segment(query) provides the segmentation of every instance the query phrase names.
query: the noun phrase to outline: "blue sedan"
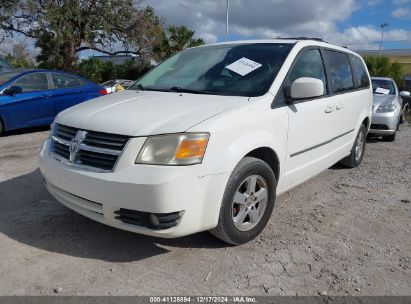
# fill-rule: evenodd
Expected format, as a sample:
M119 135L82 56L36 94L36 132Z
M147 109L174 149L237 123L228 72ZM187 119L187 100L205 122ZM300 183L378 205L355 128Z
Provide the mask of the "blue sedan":
M43 70L9 70L0 72L0 134L5 131L29 127L50 125L58 113L70 107L85 101L107 94L106 90L101 86L75 75L63 72Z

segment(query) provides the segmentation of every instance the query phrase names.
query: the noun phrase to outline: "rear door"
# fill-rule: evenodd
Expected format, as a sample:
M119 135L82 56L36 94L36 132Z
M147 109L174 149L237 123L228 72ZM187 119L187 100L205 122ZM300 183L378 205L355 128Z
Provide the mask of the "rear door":
M329 148L329 142L334 137L333 120L333 116L335 108L334 102L328 96L328 89L324 65L321 53L318 48L310 48L302 51L297 58L288 75L285 81L284 88L284 97L286 104L288 114L289 124L286 161L284 179L284 186L288 188L300 183L323 170L329 166L332 152ZM324 83L325 95L307 100L289 101L286 95L293 81L302 77L309 77L319 79Z
M37 72L24 75L12 83L11 86L16 86L21 87L22 92L13 96L7 96L8 99L3 109L8 121L10 122L10 128L17 128L41 125L46 125L51 123L54 117L54 107L49 97L50 95L49 84L47 74L46 72Z
M363 113L365 98L364 100L363 91L357 89L350 60L348 54L340 51L325 49L323 52L325 64L327 68L327 76L331 95L330 100L335 103L335 112L333 122L333 128L335 131L335 139L330 146L336 153L337 161L348 155L352 147L356 134L355 130L360 117ZM368 73L364 76L368 79Z
M87 89L83 80L74 76L62 73L52 72L50 74L53 87L51 91L52 94L51 99L54 105L55 115L64 110L70 107L80 103L85 100L85 93Z

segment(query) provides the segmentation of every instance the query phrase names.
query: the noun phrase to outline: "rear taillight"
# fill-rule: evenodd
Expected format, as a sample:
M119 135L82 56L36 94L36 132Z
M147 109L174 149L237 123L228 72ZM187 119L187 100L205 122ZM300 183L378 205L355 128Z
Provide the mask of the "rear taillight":
M99 89L99 94L103 95L107 95L109 93L105 90L107 89L101 89L100 91Z

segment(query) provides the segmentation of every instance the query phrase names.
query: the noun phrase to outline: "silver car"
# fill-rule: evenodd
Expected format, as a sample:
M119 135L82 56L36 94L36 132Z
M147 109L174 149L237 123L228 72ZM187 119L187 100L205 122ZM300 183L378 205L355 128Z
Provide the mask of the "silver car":
M371 126L369 134L376 136L381 136L388 141L394 141L395 139L399 124L403 122L405 115L408 110L407 106L403 102L401 96L410 96L410 92L404 91L399 93L397 85L393 79L385 77L371 77L374 95L373 96L373 113Z

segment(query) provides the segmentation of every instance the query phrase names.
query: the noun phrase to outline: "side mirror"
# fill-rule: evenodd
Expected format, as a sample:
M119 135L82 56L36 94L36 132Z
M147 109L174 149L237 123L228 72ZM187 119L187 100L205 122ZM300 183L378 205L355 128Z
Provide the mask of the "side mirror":
M409 91L401 91L400 94L401 97L410 97L411 95Z
M12 86L3 91L3 94L11 96L15 96L14 95L22 93L23 89L21 87L17 86Z
M291 99L290 101L301 99L306 99L310 98L317 97L324 95L324 85L322 80L314 78L307 77L303 77L295 80L291 85L289 96Z

